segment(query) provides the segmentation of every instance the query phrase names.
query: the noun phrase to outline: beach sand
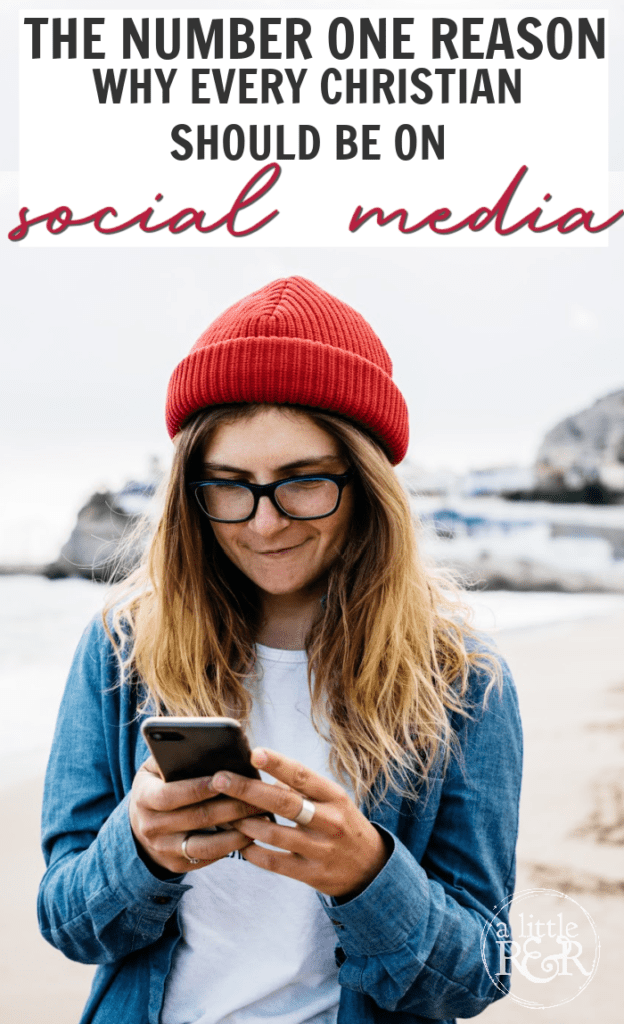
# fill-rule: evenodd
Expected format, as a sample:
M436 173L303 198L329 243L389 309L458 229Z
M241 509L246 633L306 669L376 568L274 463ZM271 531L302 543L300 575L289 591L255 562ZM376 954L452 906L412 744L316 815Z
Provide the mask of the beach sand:
M43 860L39 846L39 822L42 786L42 779L38 778L15 786L0 795L0 812L3 823L3 841L0 856L3 881L0 898L0 917L2 924L0 931L0 1019L8 1024L74 1024L78 1021L88 993L94 968L69 961L39 935L36 916L36 900L39 881L43 872Z
M621 616L512 632L499 636L499 646L511 665L518 685L525 737L525 762L518 849L517 893L537 887L556 890L574 898L593 919L600 942L600 959L595 976L576 998L559 1007L535 1010L505 998L480 1015L485 1024L527 1024L537 1018L542 1024L584 1024L594 1019L604 1024L620 1024L624 1020L621 977L624 934L624 620ZM532 999L547 1003L546 986L532 985ZM516 986L525 997L531 985Z
M621 957L624 952L624 650L624 615L501 633L497 638L500 649L509 661L518 684L525 729L525 773L518 852L518 890L540 887L558 890L575 898L594 920L601 943L601 957L597 973L585 990L572 1001L558 1008L535 1011L506 998L488 1009L480 1018L489 1024L581 1024L595 1018L603 1024L622 1024ZM14 785L0 794L4 839L0 853L2 869L0 1019L16 1024L76 1024L88 991L93 968L69 962L38 935L35 912L36 891L43 867L38 842L41 778Z

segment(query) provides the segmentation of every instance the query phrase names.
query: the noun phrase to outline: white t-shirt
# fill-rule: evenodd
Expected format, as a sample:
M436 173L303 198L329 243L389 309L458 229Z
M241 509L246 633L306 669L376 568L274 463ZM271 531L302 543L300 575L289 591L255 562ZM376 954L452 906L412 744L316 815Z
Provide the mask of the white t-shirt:
M182 934L167 982L161 1024L305 1024L335 1024L339 997L338 971L334 954L336 935L315 891L307 884L263 870L234 854L187 875L186 882L192 886L180 901ZM328 746L311 727L306 652L279 650L257 645L259 680L253 684L253 709L248 736L251 746L265 746L290 756L329 778ZM292 824L278 817L280 824Z

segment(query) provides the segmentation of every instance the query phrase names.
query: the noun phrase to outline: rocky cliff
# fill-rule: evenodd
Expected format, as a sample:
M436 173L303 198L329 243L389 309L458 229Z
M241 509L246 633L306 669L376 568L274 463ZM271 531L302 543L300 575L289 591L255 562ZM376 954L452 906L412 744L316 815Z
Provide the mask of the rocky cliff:
M596 401L592 406L564 419L547 433L538 451L535 465L536 483L536 496L559 498L569 497L588 502L624 501L624 390L618 390Z

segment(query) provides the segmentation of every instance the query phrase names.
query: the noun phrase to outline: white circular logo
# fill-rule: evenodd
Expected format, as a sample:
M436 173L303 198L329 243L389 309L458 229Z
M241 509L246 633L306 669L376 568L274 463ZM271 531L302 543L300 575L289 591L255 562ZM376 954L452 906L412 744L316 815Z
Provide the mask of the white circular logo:
M481 938L481 956L488 975L499 990L506 992L513 971L513 980L510 998L525 1007L539 1009L552 1008L571 1001L585 989L596 973L600 952L600 943L593 920L587 911L573 898L555 890L537 888L519 892L499 905L483 930ZM511 927L506 923L508 913Z

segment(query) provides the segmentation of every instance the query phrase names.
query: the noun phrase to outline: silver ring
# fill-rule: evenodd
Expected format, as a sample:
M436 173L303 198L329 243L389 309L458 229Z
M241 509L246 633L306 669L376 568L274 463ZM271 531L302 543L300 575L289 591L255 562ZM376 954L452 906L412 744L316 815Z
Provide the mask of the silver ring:
M302 798L302 806L300 811L296 817L292 819L296 824L304 826L309 824L314 817L316 808L314 803L306 798Z
M191 857L188 855L187 848L187 844L189 839L193 833L189 833L182 842L181 846L182 852L183 857L191 864L197 864L201 862L200 859Z

